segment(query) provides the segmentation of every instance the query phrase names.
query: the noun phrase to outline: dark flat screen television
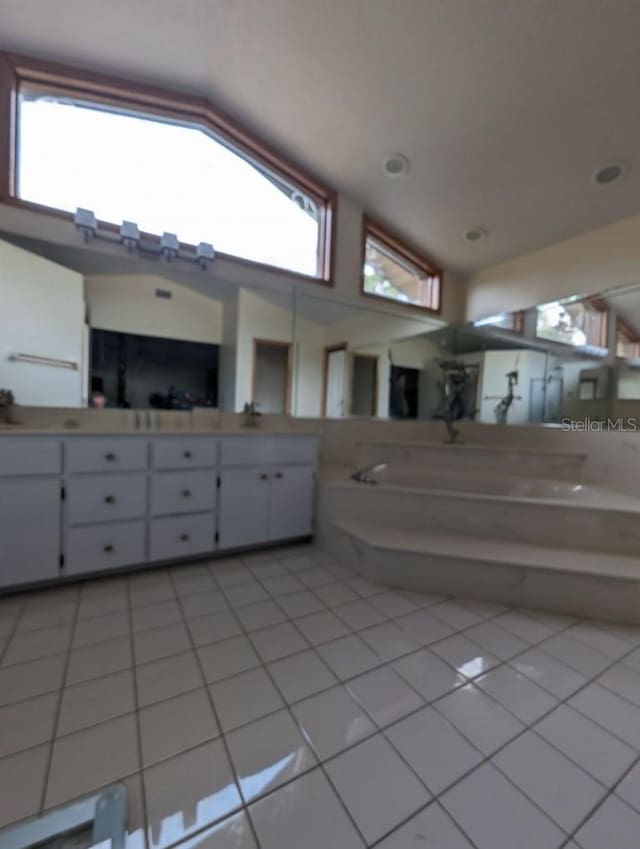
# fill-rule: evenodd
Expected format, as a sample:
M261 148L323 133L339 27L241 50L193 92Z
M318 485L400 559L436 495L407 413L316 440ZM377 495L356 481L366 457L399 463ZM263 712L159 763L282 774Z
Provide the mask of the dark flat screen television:
M218 373L219 345L127 333L91 328L91 356L89 398L104 396L102 402L106 407L177 409L187 410L196 407L216 407L218 402Z

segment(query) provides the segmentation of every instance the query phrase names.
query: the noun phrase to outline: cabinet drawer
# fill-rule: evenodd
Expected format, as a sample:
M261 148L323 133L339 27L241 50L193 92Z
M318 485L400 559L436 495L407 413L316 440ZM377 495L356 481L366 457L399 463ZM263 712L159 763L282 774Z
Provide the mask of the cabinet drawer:
M65 463L66 471L72 473L111 471L129 471L147 469L147 441L143 438L81 438L69 440L65 443L66 458Z
M217 459L217 440L208 437L200 438L186 438L173 436L166 438L153 440L152 444L153 460L153 468L158 469L180 469L204 467L212 467L216 465Z
M44 440L24 438L18 439L0 437L0 476L19 475L40 475L59 474L61 470L61 442L53 440Z
M125 519L143 518L146 513L146 474L115 474L113 475L88 475L71 478L67 484L67 501L66 510L67 524L71 525L88 523L117 521Z
M111 523L70 529L67 535L65 557L64 574L78 574L105 570L133 564L139 564L145 562L145 521L123 523Z
M191 556L195 554L209 552L213 550L215 546L214 514L190 515L174 517L153 519L151 523L150 546L150 560L160 560Z
M258 436L248 435L235 437L225 437L221 443L221 464L229 466L265 465L272 463L275 455L275 438L271 436Z
M317 452L317 439L305 436L303 437L287 437L276 438L275 442L274 461L276 464L281 463L315 463Z
M151 477L151 515L163 515L181 513L192 513L200 511L213 511L215 506L216 486L216 475L213 469L193 471L159 472Z

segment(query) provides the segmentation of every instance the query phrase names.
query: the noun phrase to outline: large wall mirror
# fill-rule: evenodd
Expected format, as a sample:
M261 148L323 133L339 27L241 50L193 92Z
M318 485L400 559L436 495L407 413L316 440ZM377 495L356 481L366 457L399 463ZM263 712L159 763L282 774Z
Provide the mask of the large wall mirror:
M163 264L142 262L134 258L119 260L116 268L101 268L101 261L86 250L56 249L50 245L0 240L0 388L11 390L17 404L24 407L102 408L180 410L209 407L241 412L246 402L255 401L263 413L291 413L293 400L293 298L290 292L273 292L210 279L197 270L186 273Z
M250 287L125 256L114 266L90 256L91 248L64 248L0 236L0 388L12 390L16 403L26 407L101 408L179 410L206 408L240 412L252 401L261 413L334 418L359 417L401 420L469 420L485 424L566 426L567 422L608 422L640 420L640 286L606 290L596 297L573 297L462 325L448 325L436 315L404 306L387 305L366 297L346 300L327 289L301 284L287 290Z

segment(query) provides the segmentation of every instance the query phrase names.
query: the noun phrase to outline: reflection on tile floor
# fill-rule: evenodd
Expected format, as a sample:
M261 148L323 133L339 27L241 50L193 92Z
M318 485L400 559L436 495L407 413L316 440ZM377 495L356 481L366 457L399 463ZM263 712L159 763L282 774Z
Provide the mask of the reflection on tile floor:
M313 546L296 546L219 560L112 577L0 599L0 828L118 781L126 782L130 800L128 849L280 849L284 847L409 849L417 845L437 849L636 849L640 830L640 628L582 622L566 617L377 587Z

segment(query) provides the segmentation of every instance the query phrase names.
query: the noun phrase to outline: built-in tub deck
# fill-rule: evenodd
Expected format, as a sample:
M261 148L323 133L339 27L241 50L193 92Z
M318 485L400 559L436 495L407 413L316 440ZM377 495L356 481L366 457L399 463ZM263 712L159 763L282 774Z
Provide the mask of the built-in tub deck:
M353 563L364 576L375 582L395 588L470 597L500 603L636 624L640 624L640 558L605 552L549 547L407 529L362 522L339 521L334 524L335 540L342 557Z
M319 487L318 540L342 559L350 559L362 573L381 583L398 588L473 597L504 603L640 624L640 498L581 480L584 456L485 446L448 446L420 443L361 443L356 465L385 465L369 474L376 484L352 481L348 469L326 469Z

